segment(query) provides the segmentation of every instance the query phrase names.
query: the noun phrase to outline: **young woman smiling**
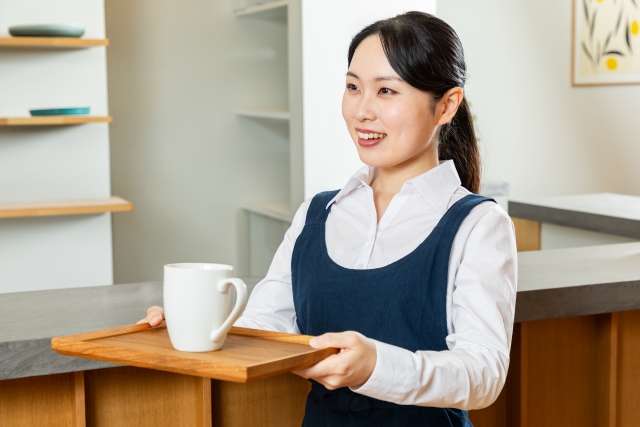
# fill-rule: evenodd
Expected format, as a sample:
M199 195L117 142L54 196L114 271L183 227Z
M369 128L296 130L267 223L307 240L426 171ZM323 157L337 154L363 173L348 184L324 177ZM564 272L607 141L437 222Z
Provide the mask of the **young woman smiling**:
M300 206L266 276L254 289L245 312L236 324L241 326L313 335L312 347L336 347L342 351L297 374L313 381L307 402L304 427L365 426L471 426L465 410L486 407L496 399L506 380L516 295L516 250L512 223L504 211L491 200L475 194L480 186L480 159L471 116L464 94L466 71L462 46L454 30L436 17L421 12L411 12L371 24L354 37L350 46L342 113L361 160L367 165L350 178L340 191L320 193ZM162 309L153 306L145 319L154 325L161 321Z

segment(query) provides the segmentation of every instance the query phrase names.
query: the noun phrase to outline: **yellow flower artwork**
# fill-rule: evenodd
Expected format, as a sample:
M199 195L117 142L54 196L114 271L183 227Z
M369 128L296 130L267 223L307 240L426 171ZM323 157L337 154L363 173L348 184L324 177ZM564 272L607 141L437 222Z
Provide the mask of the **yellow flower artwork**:
M639 0L574 0L573 17L574 24L573 47L573 85L628 84L640 83L640 13Z

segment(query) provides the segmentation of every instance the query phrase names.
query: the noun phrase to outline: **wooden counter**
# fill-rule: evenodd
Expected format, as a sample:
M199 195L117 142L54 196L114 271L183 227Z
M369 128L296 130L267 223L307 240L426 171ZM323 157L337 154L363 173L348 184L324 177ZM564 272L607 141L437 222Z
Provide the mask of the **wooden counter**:
M606 193L509 201L509 212L515 224L518 248L519 252L519 278L516 314L509 373L506 386L498 400L489 408L469 413L476 427L561 427L565 426L628 427L640 425L640 392L637 385L640 381L640 283L640 259L638 242L540 251L542 223L619 236L629 239L640 239L640 197Z
M246 384L239 384L61 356L50 349L51 337L134 323L145 314L147 306L162 304L161 283L134 284L6 294L0 296L0 380L0 425L45 425L108 426L134 424L140 426L259 426L298 427L303 415L308 382L290 374ZM640 425L638 384L640 377L640 242L596 247L519 253L519 287L510 370L506 387L497 402L487 409L469 412L475 427L556 427L587 426L628 427ZM518 245L532 244L519 237Z

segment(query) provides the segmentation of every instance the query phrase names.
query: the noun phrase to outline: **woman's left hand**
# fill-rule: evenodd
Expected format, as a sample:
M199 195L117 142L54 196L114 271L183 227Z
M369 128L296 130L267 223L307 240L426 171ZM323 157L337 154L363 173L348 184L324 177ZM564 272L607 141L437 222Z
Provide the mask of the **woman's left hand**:
M377 359L377 351L374 341L356 332L348 331L340 333L329 333L313 338L310 342L311 347L319 349L331 347L340 349L339 353L333 355L309 368L293 372L303 378L315 380L330 390L342 387L360 388L369 379L374 370Z

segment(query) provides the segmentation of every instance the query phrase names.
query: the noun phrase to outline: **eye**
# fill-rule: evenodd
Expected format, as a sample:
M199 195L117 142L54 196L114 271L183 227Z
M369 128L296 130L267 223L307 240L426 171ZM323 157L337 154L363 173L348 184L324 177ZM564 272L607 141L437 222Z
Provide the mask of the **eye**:
M396 93L396 92L389 88L381 88L379 92L384 95L390 95Z
M346 88L350 91L358 91L359 89L357 85L351 83L347 83Z

